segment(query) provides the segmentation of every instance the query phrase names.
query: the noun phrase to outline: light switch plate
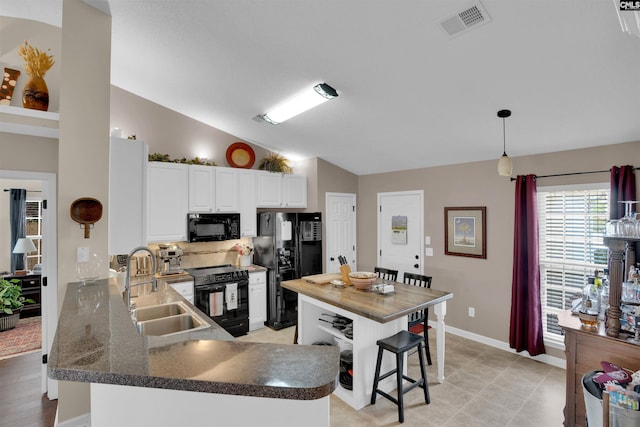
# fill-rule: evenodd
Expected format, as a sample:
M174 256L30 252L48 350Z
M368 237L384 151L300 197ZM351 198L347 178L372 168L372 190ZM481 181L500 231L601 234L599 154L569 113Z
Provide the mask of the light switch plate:
M89 262L89 248L87 247L78 247L77 250L77 261L78 263L85 262Z
M429 236L425 236L425 245L429 246L431 243L431 237Z
M433 248L432 248L428 247L430 248L425 248L425 256L433 256Z

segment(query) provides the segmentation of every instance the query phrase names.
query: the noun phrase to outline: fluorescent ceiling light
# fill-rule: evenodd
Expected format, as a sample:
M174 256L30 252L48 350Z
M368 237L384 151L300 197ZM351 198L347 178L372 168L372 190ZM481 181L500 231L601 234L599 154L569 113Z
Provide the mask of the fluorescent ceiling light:
M299 114L325 102L338 96L338 94L334 88L325 83L321 83L300 93L262 116L264 120L272 124L279 124Z

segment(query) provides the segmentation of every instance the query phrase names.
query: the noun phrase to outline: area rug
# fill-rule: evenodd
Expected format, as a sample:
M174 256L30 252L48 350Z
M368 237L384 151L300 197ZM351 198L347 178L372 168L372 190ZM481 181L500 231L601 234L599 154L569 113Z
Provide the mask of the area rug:
M41 316L36 316L23 319L19 319L16 327L6 331L0 332L0 360L41 349Z

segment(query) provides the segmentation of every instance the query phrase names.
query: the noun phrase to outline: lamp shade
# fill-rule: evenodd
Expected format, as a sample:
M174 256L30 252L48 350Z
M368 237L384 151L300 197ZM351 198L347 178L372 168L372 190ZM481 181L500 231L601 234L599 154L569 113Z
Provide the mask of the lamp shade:
M23 237L25 238L19 238L12 252L18 254L24 254L36 251L36 248L32 240L29 238Z
M498 162L498 172L500 176L511 176L512 172L512 162L510 158L504 153L501 157Z

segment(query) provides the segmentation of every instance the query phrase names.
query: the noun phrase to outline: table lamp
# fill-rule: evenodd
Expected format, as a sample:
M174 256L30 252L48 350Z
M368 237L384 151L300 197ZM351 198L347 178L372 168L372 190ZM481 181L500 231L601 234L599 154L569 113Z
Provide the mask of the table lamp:
M36 251L36 248L33 242L30 238L22 237L24 238L19 238L12 252L16 254L23 254L23 270L19 270L15 271L14 275L26 275L26 263L25 254Z

